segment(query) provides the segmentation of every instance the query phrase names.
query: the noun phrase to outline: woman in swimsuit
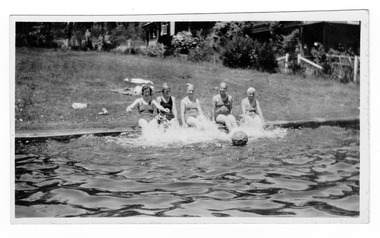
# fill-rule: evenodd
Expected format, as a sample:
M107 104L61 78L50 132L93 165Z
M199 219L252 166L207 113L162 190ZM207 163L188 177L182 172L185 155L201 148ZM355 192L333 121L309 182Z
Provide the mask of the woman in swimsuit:
M253 87L249 87L247 91L247 98L244 98L241 103L243 113L242 118L242 120L243 124L248 125L253 125L259 123L263 126L264 126L264 118L258 100L255 99L255 95L256 91Z
M169 112L166 112L162 113L169 122L169 124L174 124L178 125L177 112L175 104L175 97L171 96L170 91L171 93L171 89L169 84L168 83L164 83L162 87L162 96L157 97L156 101L159 104L164 108L170 109L169 110Z
M195 127L196 128L200 129L205 128L202 126L202 122L206 121L206 117L205 117L201 108L200 103L198 99L194 98L194 85L190 84L186 84L187 93L187 97L183 98L181 101L181 115L182 125L186 127L187 126Z
M232 96L226 94L227 89L227 85L224 81L220 84L219 91L220 93L212 98L212 106L213 104L212 112L212 116L213 120L219 123L224 124L225 124L227 128L231 133L232 128L236 127L237 125L236 119L232 114L232 105L233 103Z
M142 97L135 100L131 105L127 107L126 111L131 112L133 108L137 106L140 116L140 118L138 122L139 127L143 127L147 125L152 122L156 123L156 121L152 119L154 119L155 118L154 113L154 107L161 111L165 112L169 112L169 109L164 108L153 99L152 98L152 88L146 85L145 84L142 88Z

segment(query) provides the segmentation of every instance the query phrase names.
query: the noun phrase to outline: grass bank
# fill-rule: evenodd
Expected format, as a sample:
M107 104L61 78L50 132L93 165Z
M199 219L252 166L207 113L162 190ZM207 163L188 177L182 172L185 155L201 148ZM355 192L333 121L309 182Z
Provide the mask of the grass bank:
M137 111L131 114L125 113L125 108L137 98L137 96L128 96L110 90L134 85L124 82L124 78L142 78L152 80L158 90L163 83L168 81L172 86L172 95L179 99L185 96L185 85L188 81L196 86L196 95L201 101L203 110L209 114L211 107L211 97L219 92L215 89L223 80L228 83L228 93L234 97L233 113L236 117L241 114L240 102L246 95L246 89L250 86L255 86L265 119L270 121L283 120L301 120L317 118L330 118L359 116L359 108L360 91L358 85L350 84L344 85L331 80L304 78L292 75L262 73L250 70L232 69L218 65L181 62L176 59L161 59L101 52L79 52L44 50L34 50L22 48L16 50L15 107L15 122L16 130L94 128L104 128L127 127L135 125L138 117ZM87 103L88 107L84 109L72 109L72 103ZM109 115L99 115L103 106L109 111ZM179 112L179 100L177 100L177 109Z

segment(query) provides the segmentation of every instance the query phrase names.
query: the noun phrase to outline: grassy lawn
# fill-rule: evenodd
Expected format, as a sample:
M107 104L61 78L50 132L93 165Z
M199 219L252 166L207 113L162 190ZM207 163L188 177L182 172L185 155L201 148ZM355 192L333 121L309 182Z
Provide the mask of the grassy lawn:
M254 86L266 121L312 119L317 117L322 118L331 118L359 116L359 86L352 84L340 84L331 80L308 78L285 74L270 74L257 72L252 70L232 69L207 63L199 64L188 62L183 63L176 59L161 59L138 56L99 52L70 52L47 50L33 50L21 48L16 50L15 109L15 122L16 130L95 128L104 128L127 127L136 125L138 114L136 110L130 115L125 112L126 107L139 96L129 96L110 91L113 89L136 86L123 81L126 78L142 78L152 80L155 84L156 89L161 89L161 85L165 82L172 84L172 93L177 99L177 108L179 112L179 102L185 95L185 84L189 82L194 84L196 88L195 92L200 101L205 112L210 113L212 96L218 93L216 89L221 81L225 81L228 85L228 93L234 97L233 113L236 117L241 114L240 102L246 95L246 91L249 86ZM72 103L87 103L88 107L84 109L72 109ZM107 108L109 115L98 115L103 107ZM154 96L159 96L157 91Z

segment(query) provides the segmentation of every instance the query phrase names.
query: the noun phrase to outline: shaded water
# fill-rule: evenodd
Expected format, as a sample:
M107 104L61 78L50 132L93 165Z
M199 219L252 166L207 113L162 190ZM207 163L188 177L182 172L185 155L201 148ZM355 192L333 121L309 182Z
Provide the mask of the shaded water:
M15 217L150 217L246 217L269 216L302 217L347 217L359 215L359 130L325 126L314 129L306 128L299 130L281 129L274 133L250 139L245 147L234 147L228 138L222 137L216 139L211 136L199 142L195 140L190 143L181 143L180 137L191 134L189 129L178 132L176 136L177 140L165 146L144 145L144 141L136 135L124 135L116 137L101 137L87 136L66 141L49 140L43 143L16 144L15 169ZM169 138L161 137L165 141Z

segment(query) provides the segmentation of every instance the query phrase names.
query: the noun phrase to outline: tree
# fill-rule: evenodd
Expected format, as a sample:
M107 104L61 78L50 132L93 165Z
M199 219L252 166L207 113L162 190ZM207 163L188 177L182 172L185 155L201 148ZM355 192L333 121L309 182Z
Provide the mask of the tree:
M52 22L16 22L16 46L40 47L52 47L56 46L54 43L54 33L53 31L54 27Z

